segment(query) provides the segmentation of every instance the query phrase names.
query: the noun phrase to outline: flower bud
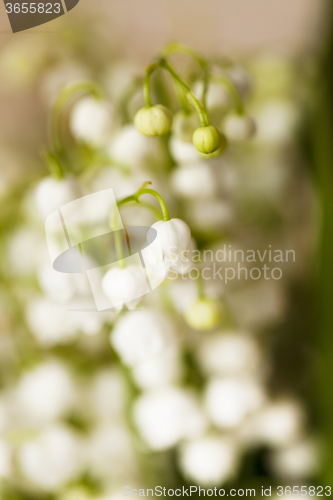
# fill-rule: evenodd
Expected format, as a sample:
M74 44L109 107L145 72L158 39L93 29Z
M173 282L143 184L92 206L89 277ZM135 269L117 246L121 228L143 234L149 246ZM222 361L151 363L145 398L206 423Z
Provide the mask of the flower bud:
M173 117L171 111L163 105L156 105L154 106L141 108L136 114L134 120L135 125L139 132L144 135L149 137L158 136L162 136L166 134L170 131L172 125Z
M178 139L184 142L192 142L193 133L200 125L199 119L197 114L193 113L187 114L183 111L180 111L175 114L173 125L173 135Z
M239 142L248 140L254 136L256 130L256 126L254 120L248 116L244 116L234 113L226 116L223 126L224 132L227 138L232 141Z
M220 133L220 137L221 143L220 147L212 153L208 153L206 154L199 152L199 156L205 159L210 159L219 157L225 150L227 146L227 141L225 136L223 135L225 134Z
M193 143L197 150L202 153L207 154L213 153L215 151L221 146L221 140L220 133L215 126L211 126L199 127L201 128L196 129L193 135Z
M217 325L220 318L219 308L217 304L214 300L205 298L206 299L199 299L192 303L189 308L185 311L184 318L187 324L194 329L199 330L209 330L213 328Z

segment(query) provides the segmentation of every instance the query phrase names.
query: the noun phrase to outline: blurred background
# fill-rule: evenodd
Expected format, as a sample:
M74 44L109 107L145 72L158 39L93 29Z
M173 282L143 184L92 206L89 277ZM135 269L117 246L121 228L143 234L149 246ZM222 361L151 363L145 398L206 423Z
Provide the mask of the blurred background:
M139 489L199 485L203 487L254 488L261 497L261 486L271 487L275 498L278 486L306 486L309 497L314 495L309 486L330 486L333 479L333 340L333 284L333 197L332 15L330 2L322 0L208 0L204 1L148 0L118 2L81 0L74 10L53 22L15 35L11 33L4 5L0 6L0 403L0 500L116 500L123 497L123 486ZM68 305L88 309L92 299L81 276L54 272L48 253L44 226L46 217L56 208L86 194L112 187L117 199L133 194L146 180L166 199L171 216L183 218L191 227L193 249L212 251L213 258L203 264L213 271L214 265L236 267L238 261L217 262L216 251L228 248L262 253L277 250L284 256L275 266L282 270L281 279L258 279L206 280L199 287L187 268L144 298L137 311L72 313ZM166 138L146 139L133 126L134 113L143 105L142 84L145 69L168 42L187 43L204 57L219 64L256 123L256 135L250 140L232 140L222 157L210 160L198 157L192 145L174 131ZM64 106L59 125L69 173L60 181L51 176L44 153L52 146L49 131L56 98L65 86L88 80L102 88L104 97L99 102L84 94L73 95ZM214 124L221 126L234 104L225 88L212 84L207 95L207 105ZM203 287L205 296L219 307L219 320L206 329L190 311ZM175 67L199 97L202 83L198 66L185 55L171 56ZM153 101L165 104L175 113L180 108L167 76L157 75L152 84ZM125 224L151 226L157 218L140 208L131 206L121 211ZM249 270L264 265L260 260L240 263ZM286 250L294 250L295 259L285 259Z

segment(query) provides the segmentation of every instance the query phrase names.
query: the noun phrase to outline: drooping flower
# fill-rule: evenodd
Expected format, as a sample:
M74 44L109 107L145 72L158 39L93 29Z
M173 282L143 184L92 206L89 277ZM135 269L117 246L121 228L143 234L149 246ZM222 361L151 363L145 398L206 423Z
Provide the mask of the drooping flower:
M250 117L241 115L234 113L227 115L224 121L223 125L223 129L226 136L230 141L239 142L246 141L252 138L256 131L256 126L254 120Z
M191 239L191 232L189 227L182 219L174 218L168 221L158 221L151 227L157 231L157 235L164 257L174 263L178 260L178 256L183 252L188 250Z
M73 135L77 140L91 145L96 147L104 145L109 140L113 127L113 123L115 119L114 115L114 111L108 103L100 101L88 95L87 97L80 99L73 107L70 119L70 128Z

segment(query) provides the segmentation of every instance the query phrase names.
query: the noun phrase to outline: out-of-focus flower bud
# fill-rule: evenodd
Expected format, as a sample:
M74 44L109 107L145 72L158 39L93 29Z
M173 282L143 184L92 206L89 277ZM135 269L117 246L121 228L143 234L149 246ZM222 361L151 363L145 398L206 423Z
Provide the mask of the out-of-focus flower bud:
M244 116L233 113L226 117L223 125L223 129L225 134L227 138L231 141L239 142L244 141L251 139L254 135L256 131L256 126L254 120L248 116Z
M34 197L37 209L42 217L46 218L50 213L64 205L76 199L81 196L82 191L80 186L76 180L71 178L68 178L58 181L52 177L46 177L39 182L36 187L34 193Z
M114 119L114 111L108 103L100 101L90 96L88 96L79 100L74 106L70 118L70 128L73 135L77 140L97 147L105 144L108 140L112 131Z
M182 141L187 142L192 142L193 133L200 125L199 119L197 114L193 113L187 114L183 110L177 112L174 118L173 127L173 133L176 137Z
M135 116L134 121L136 127L140 133L146 136L152 137L157 136L162 136L168 133L172 127L173 117L171 111L163 105L156 105L148 108L146 107L142 108L137 112Z
M140 433L147 443L150 448L154 450L164 450L170 448L178 443L181 439L186 438L196 437L201 434L206 428L206 419L195 397L188 391L169 386L162 389L149 391L140 396L137 400L134 406L134 420Z
M210 165L200 160L194 163L185 164L174 170L171 180L173 189L181 196L195 200L198 198L203 199L214 197L217 191L217 184L214 172Z
M193 135L193 143L197 150L202 153L207 154L212 153L220 148L221 144L221 140L220 133L216 127L209 125L210 126L200 127L196 129Z
M206 153L199 152L199 156L205 159L211 159L219 157L225 150L227 146L227 141L225 136L221 133L220 134L220 139L221 143L219 148L216 150L214 152L205 154Z
M185 313L184 318L187 324L194 329L199 330L209 330L213 328L218 324L220 317L220 313L219 308L217 304L214 300L205 298L206 299L199 299L192 303Z
M157 356L174 352L176 341L173 325L166 316L159 312L147 310L129 312L121 317L117 322L110 338L110 343L118 354L125 365L132 367L149 359L153 359Z
M180 459L180 466L185 476L196 483L205 486L211 486L217 484L222 484L234 476L237 470L239 454L236 442L227 437L207 436L183 444L181 448Z
M157 232L157 233L164 257L174 262L178 259L178 255L182 252L186 252L189 247L191 239L191 232L189 227L183 220L176 218L166 221L158 221L152 226Z
M28 441L23 444L19 451L18 460L23 473L31 482L47 491L53 491L62 487L79 472L83 461L82 449L76 435L65 427L58 425L54 425L43 430L37 439Z
M141 269L133 264L123 269L118 267L111 268L105 275L102 280L102 290L112 303L111 307L116 307L126 304L128 308L135 308L142 296L146 294L148 290L147 281Z

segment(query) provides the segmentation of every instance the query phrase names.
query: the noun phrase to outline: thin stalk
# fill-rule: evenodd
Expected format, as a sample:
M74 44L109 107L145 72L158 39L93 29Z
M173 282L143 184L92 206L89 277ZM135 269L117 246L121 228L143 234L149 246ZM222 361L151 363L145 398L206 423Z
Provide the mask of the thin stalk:
M220 76L213 76L213 81L219 84L224 87L228 91L232 98L234 102L236 108L236 112L241 115L244 114L244 105L242 100L237 89L236 88L228 78Z
M51 130L51 139L56 151L64 150L61 134L61 116L64 108L68 101L74 96L79 93L87 93L93 95L97 99L101 99L103 94L100 88L93 82L80 82L75 84L67 86L61 91L56 100L54 104L52 117Z

